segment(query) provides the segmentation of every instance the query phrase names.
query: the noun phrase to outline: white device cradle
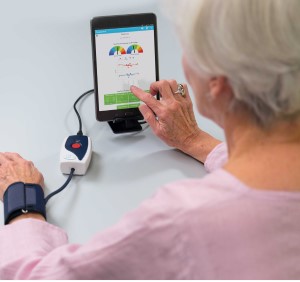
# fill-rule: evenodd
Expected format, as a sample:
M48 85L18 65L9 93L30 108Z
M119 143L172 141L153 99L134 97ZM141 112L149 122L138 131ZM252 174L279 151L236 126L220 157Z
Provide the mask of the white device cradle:
M70 174L71 169L74 168L75 170L74 175L84 175L88 168L91 160L92 152L92 143L90 137L83 135L75 135L66 137L62 145L60 155L60 169L63 174Z

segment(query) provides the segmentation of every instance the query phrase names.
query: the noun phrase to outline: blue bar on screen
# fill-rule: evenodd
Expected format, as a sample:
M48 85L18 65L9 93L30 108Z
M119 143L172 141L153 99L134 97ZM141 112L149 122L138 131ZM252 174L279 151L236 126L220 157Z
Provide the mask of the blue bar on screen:
M95 34L99 34L114 33L130 32L143 31L154 30L154 26L152 25L146 25L144 26L130 27L120 28L102 29L95 30Z

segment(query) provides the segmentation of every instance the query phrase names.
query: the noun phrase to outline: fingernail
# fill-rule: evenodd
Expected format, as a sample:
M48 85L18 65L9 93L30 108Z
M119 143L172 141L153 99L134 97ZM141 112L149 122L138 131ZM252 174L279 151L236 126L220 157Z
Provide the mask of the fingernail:
M131 88L133 90L137 90L138 89L135 85L131 85L130 89Z

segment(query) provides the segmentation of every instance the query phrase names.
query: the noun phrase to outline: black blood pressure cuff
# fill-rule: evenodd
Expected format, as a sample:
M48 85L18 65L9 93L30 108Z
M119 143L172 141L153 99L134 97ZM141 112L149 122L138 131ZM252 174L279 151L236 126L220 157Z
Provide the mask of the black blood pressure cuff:
M13 219L18 216L22 214L31 213L37 213L42 215L46 220L46 212L45 205L44 194L43 190L41 186L37 184L26 184L22 182L17 182L10 185L5 192L3 197L4 207L4 221L6 225Z

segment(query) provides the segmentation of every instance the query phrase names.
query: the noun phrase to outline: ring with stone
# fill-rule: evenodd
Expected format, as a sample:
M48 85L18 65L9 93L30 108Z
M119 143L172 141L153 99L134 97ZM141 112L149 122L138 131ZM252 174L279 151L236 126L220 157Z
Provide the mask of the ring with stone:
M178 84L178 87L176 92L173 93L175 94L179 94L183 97L185 97L186 93L185 95L185 90L183 84Z

